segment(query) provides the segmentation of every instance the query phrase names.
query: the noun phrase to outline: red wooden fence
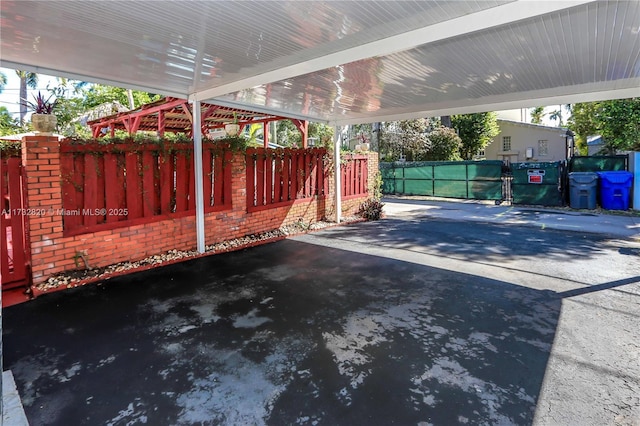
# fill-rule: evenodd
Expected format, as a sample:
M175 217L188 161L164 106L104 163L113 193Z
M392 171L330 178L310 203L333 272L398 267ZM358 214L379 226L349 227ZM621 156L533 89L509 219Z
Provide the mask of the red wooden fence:
M44 216L43 212L39 210L31 212L27 209L24 202L25 196L21 157L7 155L3 152L0 161L0 192L2 207L0 215L0 273L3 290L28 284L30 279L28 265L30 248L27 243L26 224L27 216Z
M251 148L246 152L247 208L250 211L265 209L293 203L295 200L326 196L328 192L327 168L324 161L327 150L321 148L301 149L279 149Z
M193 146L189 144L122 144L103 145L95 143L87 144L75 144L64 140L61 145L61 165L62 183L63 221L65 235L73 235L155 221L177 216L192 215L195 211L195 172L193 162ZM203 169L205 212L221 210L231 208L231 152L206 144L203 148Z
M356 198L368 194L368 160L367 156L361 155L348 155L343 158L341 166L341 184L342 190L341 194L343 199Z

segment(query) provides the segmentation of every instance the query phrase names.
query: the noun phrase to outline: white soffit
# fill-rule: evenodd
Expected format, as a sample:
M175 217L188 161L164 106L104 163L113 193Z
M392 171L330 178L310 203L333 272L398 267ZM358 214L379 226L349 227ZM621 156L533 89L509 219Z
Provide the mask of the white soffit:
M630 1L352 1L23 1L1 0L0 65L201 100L214 99L241 107L341 123L349 123L473 111L536 105L546 102L640 96L640 2Z
M349 124L535 106L640 96L640 2L593 2L564 10L429 43L401 52L340 65L320 71L241 91L223 97L241 103L261 104L284 110L294 109L313 116L328 117L337 124Z

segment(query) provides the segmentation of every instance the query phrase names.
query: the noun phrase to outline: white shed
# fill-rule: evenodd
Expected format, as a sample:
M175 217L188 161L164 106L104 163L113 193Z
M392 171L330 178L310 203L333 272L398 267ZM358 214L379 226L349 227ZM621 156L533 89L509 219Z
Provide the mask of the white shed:
M553 127L541 125L508 120L498 119L500 132L486 148L483 153L479 153L478 157L493 160L501 160L507 163L515 162L534 161L546 162L566 160L573 147L573 133L566 128L560 127Z

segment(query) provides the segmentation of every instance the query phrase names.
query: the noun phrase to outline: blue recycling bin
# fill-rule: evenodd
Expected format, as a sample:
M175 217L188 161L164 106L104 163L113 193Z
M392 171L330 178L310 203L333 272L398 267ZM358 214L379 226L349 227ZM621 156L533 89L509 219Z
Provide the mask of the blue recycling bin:
M630 190L633 180L633 174L626 171L603 171L598 173L600 180L600 197L602 208L610 210L627 210L629 207Z

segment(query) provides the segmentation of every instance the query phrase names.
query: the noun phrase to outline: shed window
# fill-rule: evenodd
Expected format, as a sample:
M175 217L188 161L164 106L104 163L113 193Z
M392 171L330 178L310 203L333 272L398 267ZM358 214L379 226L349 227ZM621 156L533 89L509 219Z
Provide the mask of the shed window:
M503 136L502 145L503 151L510 151L511 149L511 136Z
M548 156L548 140L539 140L538 143L538 155L541 156Z

